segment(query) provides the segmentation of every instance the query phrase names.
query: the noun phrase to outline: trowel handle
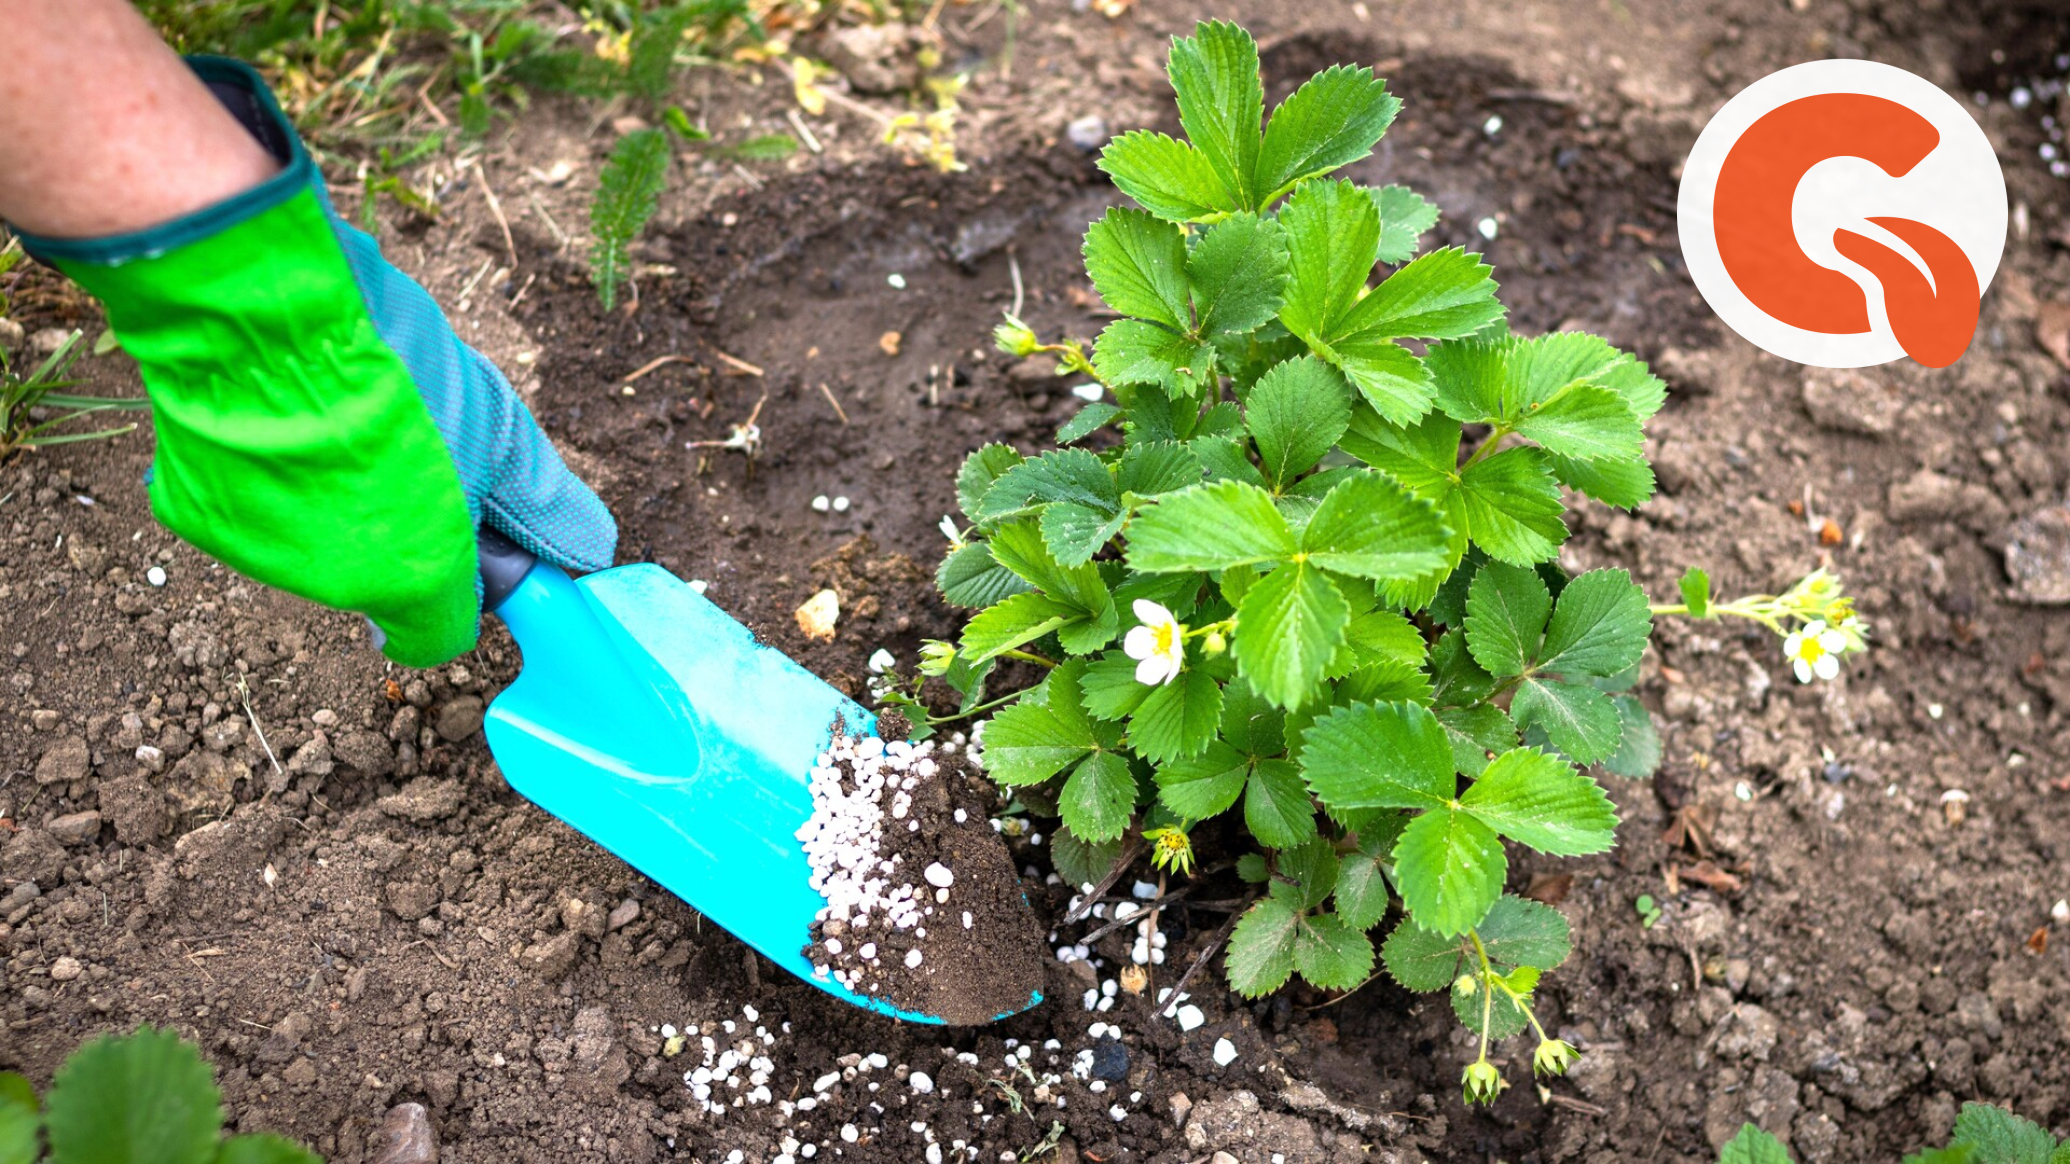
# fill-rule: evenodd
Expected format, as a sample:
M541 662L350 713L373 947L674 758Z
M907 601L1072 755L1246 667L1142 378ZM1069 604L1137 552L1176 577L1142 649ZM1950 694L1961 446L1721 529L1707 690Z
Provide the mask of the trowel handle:
M487 614L496 611L527 576L537 562L535 555L519 546L499 531L485 524L478 531L479 566L482 585L482 613Z

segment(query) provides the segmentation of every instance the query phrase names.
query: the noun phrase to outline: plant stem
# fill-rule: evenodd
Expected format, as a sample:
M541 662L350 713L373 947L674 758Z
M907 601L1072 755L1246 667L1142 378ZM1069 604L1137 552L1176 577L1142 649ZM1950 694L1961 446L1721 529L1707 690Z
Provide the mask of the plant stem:
M974 716L1019 698L1022 692L1016 691L1009 694L980 704L955 714L939 717L928 717L925 722L930 726L938 726Z
M1492 1004L1495 979L1490 961L1476 929L1468 931L1482 968L1483 1010L1478 1061L1484 1063L1487 1059L1492 1013Z
M1512 430L1506 425L1497 424L1492 429L1488 436L1458 469L1457 473L1462 473L1494 452L1500 443Z
M1046 667L1053 668L1059 664L1057 662L1039 654L1018 649L1010 649L999 653L999 657L1012 658L1035 663Z

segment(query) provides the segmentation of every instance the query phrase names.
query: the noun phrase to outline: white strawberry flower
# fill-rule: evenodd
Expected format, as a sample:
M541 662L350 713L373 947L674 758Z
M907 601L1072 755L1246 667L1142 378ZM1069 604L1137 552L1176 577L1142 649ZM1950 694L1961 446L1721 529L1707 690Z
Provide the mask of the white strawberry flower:
M1791 661L1799 683L1809 683L1815 678L1829 681L1839 674L1838 656L1850 647L1849 637L1839 630L1829 628L1825 620L1814 620L1787 636L1784 645L1784 653Z
M1129 630L1122 645L1127 656L1138 661L1135 676L1139 683L1155 686L1169 683L1183 669L1185 628L1165 606L1145 599L1137 599L1132 606L1141 625Z

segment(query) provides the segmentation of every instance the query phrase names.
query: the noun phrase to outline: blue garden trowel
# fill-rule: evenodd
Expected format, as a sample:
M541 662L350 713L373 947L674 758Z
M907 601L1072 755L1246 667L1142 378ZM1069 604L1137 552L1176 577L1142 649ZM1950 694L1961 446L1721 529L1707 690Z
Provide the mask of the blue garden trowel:
M593 839L786 970L853 1005L912 1022L943 1023L942 1017L903 1010L817 974L803 952L824 899L811 887L809 862L794 835L813 811L808 777L838 718L850 735L874 731L875 717L781 653L757 642L749 630L666 570L648 563L609 569L575 580L485 527L480 533L484 608L503 619L523 652L523 672L487 708L486 737L507 782L530 800ZM1002 1007L1002 1018L1041 1001L1034 993Z

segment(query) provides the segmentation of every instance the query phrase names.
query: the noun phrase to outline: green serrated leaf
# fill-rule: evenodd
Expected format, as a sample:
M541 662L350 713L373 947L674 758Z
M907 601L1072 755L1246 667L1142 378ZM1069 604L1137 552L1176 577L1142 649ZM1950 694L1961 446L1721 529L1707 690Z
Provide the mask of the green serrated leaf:
M1221 685L1205 672L1191 666L1170 681L1154 689L1141 703L1130 722L1129 741L1141 757L1157 765L1198 755L1215 740L1223 700Z
M1711 599L1711 583L1707 572L1697 567L1690 567L1680 579L1679 588L1690 617L1703 618L1708 616Z
M1199 755L1158 766L1155 778L1163 804L1175 814L1187 820L1205 820L1229 809L1243 792L1250 775L1250 761L1227 743L1215 741Z
M1434 713L1445 728L1453 749L1454 764L1462 773L1477 777L1486 769L1492 757L1516 746L1518 736L1514 724L1501 708L1485 703L1476 703L1469 706L1437 708Z
M1531 678L1518 686L1509 711L1518 728L1527 732L1536 727L1565 755L1581 765L1599 762L1614 753L1621 740L1621 719L1609 696L1590 686L1543 678Z
M1340 678L1360 668L1381 664L1400 664L1420 669L1427 655L1427 646L1420 632L1401 614L1392 610L1372 610L1352 617L1344 638L1332 660L1328 673L1330 678Z
M1094 605L1089 609L1081 607L1078 616L1055 629L1059 643L1067 653L1074 655L1089 655L1110 643L1120 630L1119 610L1095 571L1092 583L1099 588ZM1091 567L1073 567L1087 571Z
M1751 1123L1745 1123L1740 1130L1721 1150L1719 1164L1792 1164L1792 1158L1779 1140Z
M1354 928L1333 912L1305 916L1297 927L1294 954L1296 969L1311 984L1322 989L1348 990L1363 983L1371 973L1374 957L1373 947L1361 928Z
M1245 421L1258 449L1262 467L1268 479L1282 487L1312 467L1334 446L1349 425L1351 413L1348 387L1338 371L1312 356L1302 356L1276 365L1256 381L1245 402Z
M1243 914L1231 935L1225 967L1231 987L1244 996L1254 998L1270 993L1285 985L1294 970L1294 950L1300 917L1293 907L1276 898L1269 896L1260 900Z
M1119 510L1119 493L1110 468L1090 451L1078 448L1055 449L1005 469L986 491L979 505L979 518L984 521L996 521L1023 513L1050 502L1071 502L1109 515Z
M1336 65L1309 79L1275 109L1267 126L1257 162L1255 188L1263 194L1262 205L1267 205L1300 182L1326 174L1367 156L1400 110L1400 101L1386 92L1386 85L1367 68Z
M1242 212L1207 229L1192 250L1187 266L1198 321L1195 334L1210 336L1218 333L1245 334L1277 317L1287 273L1287 252L1283 234L1276 220Z
M1253 758L1264 758L1280 754L1285 748L1283 729L1285 714L1253 690L1248 683L1238 678L1226 686L1220 729L1223 739L1239 751Z
M1507 859L1498 835L1466 812L1437 807L1420 815L1409 823L1395 849L1396 883L1411 918L1440 935L1460 935L1479 923L1499 896L1507 870Z
M1611 698L1620 720L1620 741L1616 750L1600 762L1603 768L1615 775L1631 779L1647 779L1654 775L1661 763L1663 752L1660 737L1649 713L1637 697L1618 694Z
M1537 901L1506 894L1498 899L1476 929L1490 961L1504 972L1520 966L1549 972L1562 964L1572 953L1571 926L1557 909Z
M1404 917L1383 943L1380 953L1382 964L1395 981L1411 991L1429 993L1450 989L1458 977L1476 965L1470 949L1458 936L1443 936L1422 927L1411 917Z
M1243 803L1246 827L1259 842L1278 849L1304 844L1317 835L1314 812L1297 766L1288 760L1269 759L1256 762L1247 786Z
M957 475L957 491L959 507L968 519L974 522L980 521L983 498L1000 476L1025 460L1020 453L1008 445L992 443L978 448L966 458Z
M1123 414L1122 409L1111 403L1093 402L1085 405L1069 420L1059 428L1055 438L1059 444L1068 444L1084 438Z
M1495 559L1515 565L1528 565L1552 559L1569 532L1561 519L1564 509L1555 480L1539 449L1517 446L1472 463L1461 470L1456 507L1473 541Z
M1187 332L1192 324L1186 273L1187 256L1184 236L1178 227L1142 211L1114 207L1088 228L1082 248L1087 272L1102 299L1117 312L1164 325L1176 332Z
M1407 816L1392 811L1379 813L1374 820L1358 829L1358 849L1342 857L1334 893L1334 908L1346 924L1363 931L1379 923L1385 915L1391 899L1385 872L1401 830L1406 826Z
M964 627L959 655L968 657L973 665L1052 633L1080 614L1075 608L1035 592L1025 592L1009 596L974 616Z
M1298 187L1279 213L1289 251L1289 280L1279 318L1289 331L1314 345L1346 335L1340 323L1358 303L1377 258L1380 228L1376 204L1353 184L1343 181L1312 181Z
M1320 346L1316 349L1343 372L1365 401L1389 421L1402 425L1414 424L1429 411L1433 398L1430 374L1423 361L1392 340L1355 335Z
M1191 440L1186 446L1201 461L1208 482L1235 481L1264 489L1268 484L1266 478L1249 460L1243 443L1236 439L1218 436Z
M1054 558L1062 565L1073 566L1085 564L1121 530L1126 516L1122 512L1104 513L1074 502L1053 502L1044 507L1039 519L1039 526L1044 541Z
M1263 489L1237 481L1220 481L1166 494L1139 512L1129 527L1127 557L1130 567L1149 572L1218 571L1236 566L1284 561L1298 549L1292 532Z
M1491 269L1476 255L1453 246L1423 255L1397 270L1355 306L1340 324L1347 333L1362 333L1377 339L1411 338L1444 339L1468 336L1503 317L1503 308L1497 297Z
M1107 325L1093 345L1093 368L1105 382L1116 385L1155 384L1171 397L1194 396L1215 373L1215 346L1139 319L1118 319ZM1140 396L1129 412L1129 423L1140 427L1151 418ZM1145 434L1146 439L1170 440L1175 434L1167 430Z
M1068 827L1060 827L1052 833L1050 844L1052 861L1058 874L1073 886L1093 884L1103 879L1121 855L1124 842L1119 838L1097 843L1087 841L1071 832Z
M1548 454L1548 461L1557 480L1607 505L1628 510L1642 505L1654 495L1656 483L1652 468L1642 455L1586 461Z
M1112 178L1116 188L1158 217L1177 222L1205 221L1239 209L1236 199L1225 188L1205 156L1191 145L1152 131L1135 130L1111 139L1103 149L1097 166Z
M1370 579L1401 581L1415 578L1449 566L1450 532L1443 524L1435 507L1383 475L1360 473L1345 479L1324 498L1302 533L1300 546L1310 562L1325 569Z
M936 583L945 600L953 605L974 609L989 607L1013 595L1026 592L1031 589L1025 581L995 561L987 544L981 541L971 541L946 555L937 570Z
M1494 759L1461 799L1462 808L1498 833L1541 852L1561 856L1579 856L1605 851L1614 844L1617 815L1600 785L1558 758L1534 749L1517 748Z
M1154 689L1134 678L1138 662L1117 651L1104 655L1088 664L1081 678L1081 702L1089 714L1104 721L1120 721L1135 711Z
M1236 635L1232 646L1240 673L1256 691L1280 707L1298 708L1314 694L1351 614L1337 585L1313 565L1296 561L1278 567L1251 587L1238 606Z
M214 1157L224 1115L211 1070L195 1050L172 1032L143 1027L129 1036L101 1036L76 1049L58 1070L44 1102L44 1123L52 1160L133 1164L191 1164Z
M1317 719L1303 735L1302 762L1308 787L1321 802L1333 809L1384 808L1430 809L1444 807L1454 799L1457 787L1451 744L1444 728L1429 709L1410 702L1342 706Z
M1082 660L1071 660L1053 669L1043 684L1024 693L1019 701L997 712L985 727L984 767L996 782L1007 785L1036 783L1054 776L1100 747L1100 741L1082 705L1081 678L1088 665ZM1105 839L1081 832L1089 840Z
M1599 569L1572 578L1563 589L1546 630L1538 665L1542 670L1555 673L1608 678L1623 673L1639 661L1651 631L1651 615L1647 597L1623 569Z
M283 1137L269 1134L246 1134L229 1138L223 1143L214 1164L323 1164L321 1158L307 1149Z
M1434 691L1429 676L1416 666L1400 661L1384 661L1359 668L1345 676L1336 686L1336 702L1409 702L1429 707Z
M1132 819L1138 786L1127 760L1115 753L1100 751L1088 756L1075 768L1066 780L1058 801L1063 822L1077 836L1094 843L1120 838ZM986 755L989 764L993 729L988 729Z
M1118 465L1117 484L1123 494L1146 499L1202 483L1205 470L1197 455L1184 444L1173 441L1132 441L1125 450Z
M1435 225L1439 217L1438 207L1405 186L1390 185L1367 191L1375 202L1381 221L1379 261L1396 265L1404 263L1414 256L1421 235Z
M1020 519L996 527L988 543L997 562L1034 586L1050 598L1073 608L1078 614L1103 619L1112 612L1112 596L1098 569L1089 563L1066 565L1058 561L1050 550L1036 520Z
M1642 456L1643 431L1639 420L1622 397L1609 389L1586 383L1575 383L1557 392L1551 399L1527 409L1517 420L1516 431L1556 455L1583 461L1619 460L1628 461Z
M1197 25L1194 37L1174 39L1168 62L1168 73L1175 93L1182 127L1191 143L1204 157L1223 188L1241 209L1260 209L1255 177L1262 140L1263 94L1257 46L1247 31L1227 21L1207 21Z
M1499 678L1524 674L1539 656L1541 640L1552 608L1551 593L1535 571L1497 562L1481 566L1471 583L1466 604L1465 641L1475 661L1490 674Z
M1262 884L1270 880L1270 867L1262 853L1250 852L1239 857L1236 863L1236 870L1240 879L1249 884Z
M2051 1158L2055 1153L2055 1140L2035 1123L1997 1106L1976 1102L1966 1102L1957 1116L1952 1143L1972 1147L1975 1164L2053 1164Z

